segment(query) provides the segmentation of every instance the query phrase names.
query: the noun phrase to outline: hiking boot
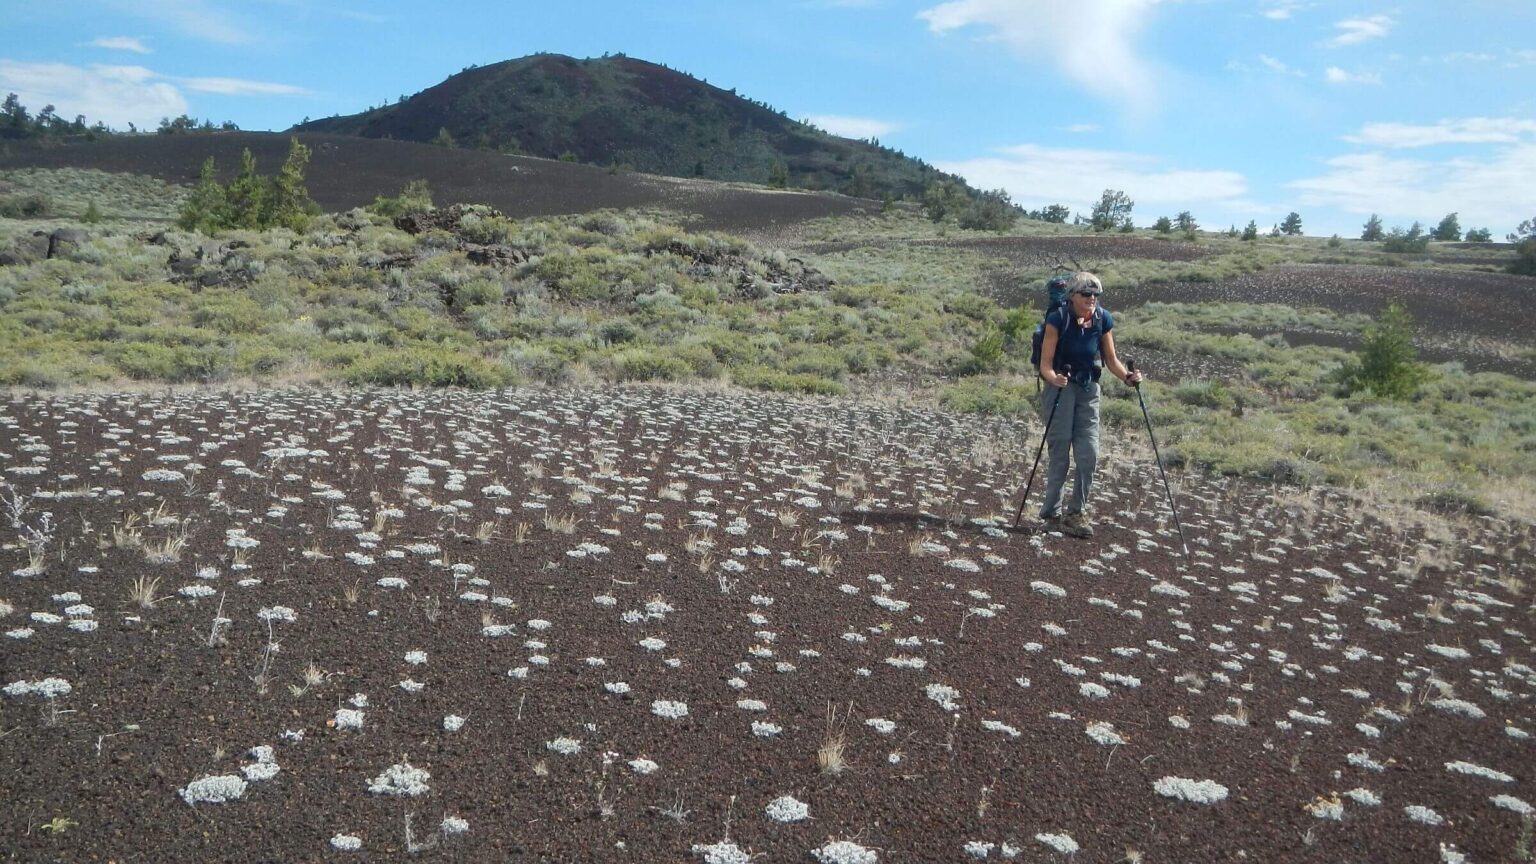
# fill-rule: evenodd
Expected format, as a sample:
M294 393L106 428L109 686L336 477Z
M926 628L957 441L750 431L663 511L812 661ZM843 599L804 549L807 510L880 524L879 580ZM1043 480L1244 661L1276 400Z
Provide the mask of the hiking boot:
M1080 512L1066 515L1061 521L1061 531L1070 536L1080 538L1089 538L1094 535L1094 531L1086 516Z
M1046 516L1040 517L1040 524L1041 530L1050 532L1061 530L1062 522L1062 518L1059 513Z

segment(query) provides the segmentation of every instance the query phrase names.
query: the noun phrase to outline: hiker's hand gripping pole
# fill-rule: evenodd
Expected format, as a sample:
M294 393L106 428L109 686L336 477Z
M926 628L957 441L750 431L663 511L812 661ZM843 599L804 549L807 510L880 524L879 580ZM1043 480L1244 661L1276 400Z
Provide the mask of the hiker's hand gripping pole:
M1139 387L1140 379L1130 384L1137 392L1140 405L1146 424L1167 498L1181 542L1182 550L1188 564L1190 555L1176 507L1171 492L1171 487L1167 478L1153 430L1149 413ZM1134 360L1127 358L1126 367L1132 378L1136 375L1136 369Z

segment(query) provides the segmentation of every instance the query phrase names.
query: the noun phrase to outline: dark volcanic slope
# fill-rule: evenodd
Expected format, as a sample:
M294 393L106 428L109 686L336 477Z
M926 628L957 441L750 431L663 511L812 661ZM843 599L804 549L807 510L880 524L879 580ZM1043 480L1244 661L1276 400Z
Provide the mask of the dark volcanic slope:
M628 165L647 173L766 183L775 164L785 169L787 183L795 187L839 190L866 197L921 195L930 182L948 177L925 163L875 144L831 135L763 105L668 67L622 56L582 60L555 54L540 54L463 71L407 99L360 113L305 122L295 129L427 142L446 131L462 144L553 158L568 154L586 163Z
M311 195L325 210L340 210L371 203L378 194L395 195L408 180L424 179L431 185L436 203L488 203L515 218L576 213L605 208L662 208L700 215L704 228L740 231L850 212L871 202L828 193L791 192L744 188L708 182L630 173L614 173L588 165L407 142L302 132L297 137L313 151L307 177ZM34 143L14 143L0 157L0 169L77 167L150 175L173 183L194 183L203 160L212 155L224 180L234 177L243 149L250 148L262 172L274 172L286 157L290 135L247 132L203 135L126 137L42 147Z

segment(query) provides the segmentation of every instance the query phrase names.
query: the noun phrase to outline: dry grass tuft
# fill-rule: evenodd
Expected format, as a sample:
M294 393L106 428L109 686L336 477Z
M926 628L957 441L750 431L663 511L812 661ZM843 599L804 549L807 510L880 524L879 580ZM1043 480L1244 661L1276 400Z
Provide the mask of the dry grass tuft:
M159 600L164 599L155 595L161 580L158 576L152 579L141 575L133 582L128 597L130 602L144 609L153 609Z
M826 730L822 743L817 752L817 764L823 774L839 775L851 767L846 759L845 749L847 745L846 726L847 720L852 712L852 702L843 713L840 722L836 705L828 702Z
M556 516L555 514L546 512L542 523L546 529L556 533L567 534L573 534L579 521L575 515Z

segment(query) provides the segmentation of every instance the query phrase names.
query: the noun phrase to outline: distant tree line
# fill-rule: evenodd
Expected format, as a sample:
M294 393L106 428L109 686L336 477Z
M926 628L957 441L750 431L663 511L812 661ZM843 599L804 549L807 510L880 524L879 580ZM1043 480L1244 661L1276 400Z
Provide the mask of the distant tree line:
M144 134L131 121L126 132L116 130L99 121L89 124L83 114L70 121L58 115L54 105L48 104L34 115L21 102L17 94L13 92L8 94L0 108L0 138L22 139L27 138L82 136L90 140L114 135L131 134ZM215 125L211 120L199 120L184 114L175 118L161 118L156 134L184 134L240 130L237 125L228 121Z

